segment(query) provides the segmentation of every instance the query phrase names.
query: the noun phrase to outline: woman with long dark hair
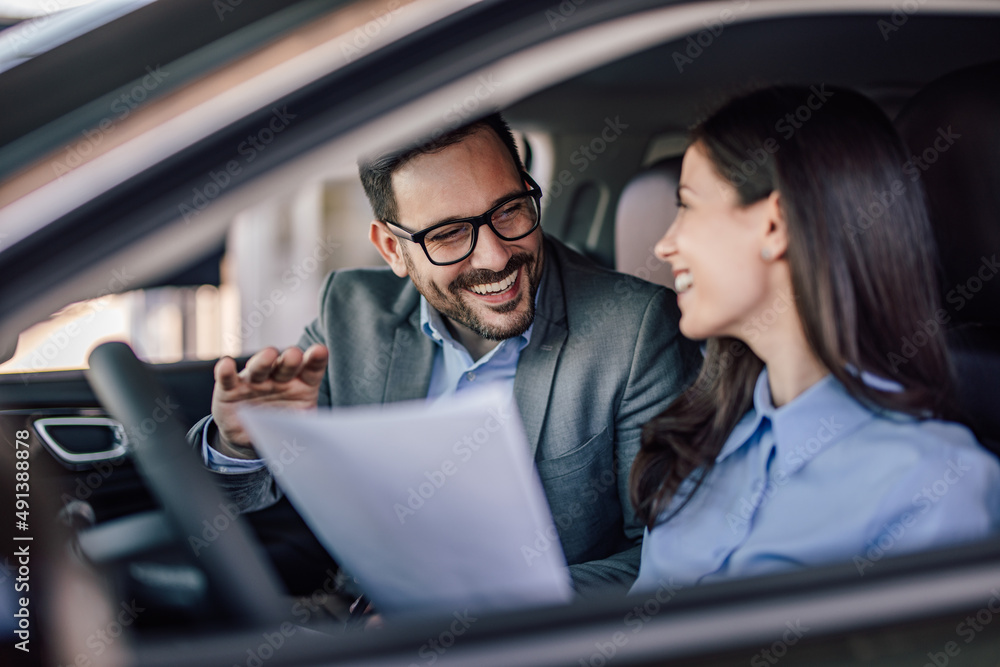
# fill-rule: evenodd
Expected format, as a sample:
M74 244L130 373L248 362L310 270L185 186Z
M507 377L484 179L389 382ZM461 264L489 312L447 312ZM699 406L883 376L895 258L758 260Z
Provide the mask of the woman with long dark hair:
M869 99L845 89L783 87L764 90L733 100L695 128L681 168L678 217L656 247L657 256L672 263L681 313L680 330L691 339L707 339L704 366L692 387L647 426L630 477L632 501L647 527L637 588L653 586L665 575L687 584L724 577L759 574L794 566L852 559L862 573L885 556L984 536L1000 525L1000 465L956 419L943 323L949 318L939 303L933 240L920 186L903 171L908 155L889 120Z

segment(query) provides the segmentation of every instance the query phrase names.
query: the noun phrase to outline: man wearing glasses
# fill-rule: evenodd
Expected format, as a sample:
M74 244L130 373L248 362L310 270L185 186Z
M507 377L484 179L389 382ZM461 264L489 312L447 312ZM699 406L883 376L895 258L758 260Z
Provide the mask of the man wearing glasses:
M518 407L577 591L590 592L613 584L627 589L637 572L643 526L636 521L628 499L627 474L638 448L642 425L665 408L681 390L701 361L697 348L678 333L676 303L664 289L598 267L544 234L539 227L541 190L523 168L508 126L497 114L422 146L362 163L361 178L375 215L369 237L391 269L334 272L324 284L320 316L307 328L297 348L260 350L239 373L233 360L225 357L216 365L212 415L191 431L201 440L204 458L244 512L273 504L282 494L258 458L234 411L239 403L267 403L285 407L344 406L441 397L487 382L505 383ZM539 536L539 543L528 548L545 548L547 536Z

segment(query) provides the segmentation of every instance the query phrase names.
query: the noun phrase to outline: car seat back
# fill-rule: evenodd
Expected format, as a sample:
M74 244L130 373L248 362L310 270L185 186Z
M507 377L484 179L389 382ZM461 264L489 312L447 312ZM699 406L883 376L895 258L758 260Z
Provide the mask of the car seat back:
M895 123L911 153L902 170L912 181L923 180L931 219L942 265L944 314L940 318L949 328L948 335L957 370L959 398L980 438L995 441L984 443L998 451L995 442L1000 442L1000 61L959 70L933 81L918 92L902 109Z
M660 161L638 173L628 182L619 199L615 220L615 265L617 270L673 289L673 279L671 266L654 257L653 249L657 241L664 235L677 214L676 202L681 162L680 156Z

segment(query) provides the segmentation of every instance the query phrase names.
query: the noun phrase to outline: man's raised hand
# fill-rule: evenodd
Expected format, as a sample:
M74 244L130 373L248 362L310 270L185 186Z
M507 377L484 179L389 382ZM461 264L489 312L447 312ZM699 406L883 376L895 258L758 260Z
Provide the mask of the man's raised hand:
M258 457L236 413L238 405L265 405L284 408L307 409L316 407L319 389L327 364L329 353L326 347L320 344L313 344L304 353L297 347L290 347L281 352L273 347L265 348L252 356L242 371L237 372L235 360L230 357L222 357L214 368L215 382L212 400L212 415L218 429L218 437L212 447L233 458L251 459Z

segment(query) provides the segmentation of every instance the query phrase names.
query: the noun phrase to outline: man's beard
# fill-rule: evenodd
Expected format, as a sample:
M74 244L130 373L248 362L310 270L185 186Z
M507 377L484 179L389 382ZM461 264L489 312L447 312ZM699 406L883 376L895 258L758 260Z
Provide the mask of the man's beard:
M443 316L466 327L486 340L500 341L521 335L531 326L535 312L535 297L540 280L540 272L538 268L538 257L526 252L521 252L511 257L503 270L496 272L485 269L475 269L457 277L447 288L450 296L441 291L436 284L428 281L426 285L417 285L419 290L433 307ZM524 268L519 280L527 280L527 310L501 326L493 325L483 322L466 300L467 288L476 285L500 282L520 268ZM512 312L520 306L522 297L496 306L485 304L481 305L499 314ZM416 275L408 255L403 255L412 276Z

